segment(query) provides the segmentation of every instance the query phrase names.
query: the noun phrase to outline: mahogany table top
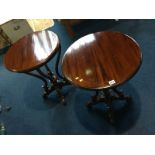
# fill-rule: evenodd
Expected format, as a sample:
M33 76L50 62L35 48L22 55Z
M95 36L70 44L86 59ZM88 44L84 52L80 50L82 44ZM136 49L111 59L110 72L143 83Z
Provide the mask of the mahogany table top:
M139 46L135 40L127 35L123 34L119 32L110 32L99 32L92 34L87 35L74 42L67 50L62 60L62 72L65 78L70 82L76 86L83 88L96 90L99 89L103 89L119 85L130 79L137 71L139 69L142 59L142 54Z
M28 72L38 68L48 62L55 54L60 45L58 37L54 32L48 31L38 31L23 37L23 38L19 40L10 47L6 54L4 58L4 63L7 69L14 72Z

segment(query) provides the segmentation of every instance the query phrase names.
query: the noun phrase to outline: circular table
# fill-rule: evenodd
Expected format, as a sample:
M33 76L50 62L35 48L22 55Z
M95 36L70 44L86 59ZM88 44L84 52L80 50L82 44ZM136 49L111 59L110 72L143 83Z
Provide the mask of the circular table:
M131 99L115 88L124 83L132 77L138 70L141 64L142 60L142 54L140 51L140 47L134 39L127 35L123 34L119 32L106 32L99 32L87 35L74 42L67 50L62 60L62 72L64 76L69 82L78 87L90 90L96 90L96 95L92 97L92 100L87 104L90 108L94 104L101 101L106 102L111 110L111 104L113 100L118 99ZM98 93L102 92L102 96ZM113 93L110 92L113 91Z
M61 82L58 82L57 76L52 73L47 64L47 62L53 58L58 51L59 53L58 57L57 59L55 68L58 75L58 66L61 50L59 39L57 35L53 32L49 31L39 31L27 35L22 38L12 45L11 47L6 54L4 59L4 63L7 69L13 72L24 73L28 74L37 78L38 78L44 82L44 92L43 97L47 97L53 90L56 90L60 98L63 99L63 97L60 92L61 87L65 83ZM41 70L40 67L41 67L44 66L46 70L46 73ZM48 80L49 80L51 84L49 88L48 83L47 79ZM38 73L37 74L32 72L32 71L36 71Z

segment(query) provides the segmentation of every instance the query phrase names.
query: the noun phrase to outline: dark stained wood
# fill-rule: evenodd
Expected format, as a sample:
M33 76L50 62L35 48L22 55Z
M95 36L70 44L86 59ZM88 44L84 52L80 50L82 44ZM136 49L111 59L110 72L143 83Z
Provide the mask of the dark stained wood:
M117 86L123 83L134 75L140 66L142 58L142 54L141 54L139 45L137 44L135 40L128 36L118 32L99 32L87 35L81 38L75 42L69 47L64 56L62 62L62 70L63 74L68 81L77 86L88 89L103 89L111 87Z
M12 46L8 51L5 56L4 61L4 63L7 69L14 72L28 72L38 68L39 67L45 64L54 56L58 49L60 44L59 41L58 36L54 33L50 31L38 31L40 32L35 32L26 36L19 40L15 43Z

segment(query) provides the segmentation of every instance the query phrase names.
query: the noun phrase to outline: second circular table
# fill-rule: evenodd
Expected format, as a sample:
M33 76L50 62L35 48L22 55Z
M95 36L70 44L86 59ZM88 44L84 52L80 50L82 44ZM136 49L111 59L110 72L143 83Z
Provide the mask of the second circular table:
M92 100L88 104L88 106L92 106L94 104L101 101L105 102L109 107L110 110L112 101L118 99L122 100L126 99L129 100L130 98L119 91L116 87L124 83L132 77L133 77L138 70L141 64L142 60L142 56L139 45L134 39L127 35L123 34L119 32L98 32L91 34L87 35L74 42L67 50L63 58L62 63L62 72L64 76L69 82L78 87L90 90L96 90L96 95L92 97ZM98 94L102 91L102 97ZM110 93L112 89L113 93Z

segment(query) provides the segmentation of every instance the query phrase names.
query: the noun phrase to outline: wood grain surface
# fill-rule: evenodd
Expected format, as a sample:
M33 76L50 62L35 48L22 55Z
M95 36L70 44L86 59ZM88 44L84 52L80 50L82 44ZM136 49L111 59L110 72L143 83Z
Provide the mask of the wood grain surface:
M136 72L139 68L142 60L142 56L139 45L137 44L135 40L128 36L119 32L110 32L99 32L92 34L87 35L81 38L75 42L69 47L64 56L62 62L62 71L65 78L70 82L76 86L88 89L103 89L120 85L131 78Z
M24 37L13 44L6 54L4 58L4 63L7 69L14 72L28 72L38 68L46 63L54 56L58 49L60 44L59 41L58 36L54 33L50 31L38 31L40 32L35 32Z

